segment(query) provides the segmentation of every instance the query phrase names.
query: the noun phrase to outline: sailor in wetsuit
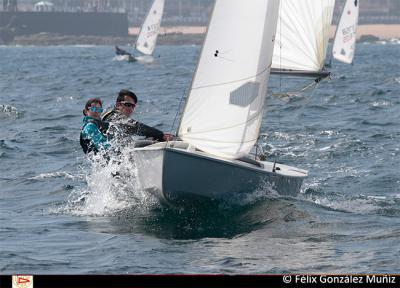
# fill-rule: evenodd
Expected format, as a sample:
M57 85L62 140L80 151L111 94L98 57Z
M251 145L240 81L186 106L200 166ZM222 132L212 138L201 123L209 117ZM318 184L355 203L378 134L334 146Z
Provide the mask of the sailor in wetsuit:
M90 98L86 103L83 112L85 116L83 120L83 124L82 129L80 135L80 144L85 154L92 152L95 154L102 150L108 150L110 147L106 134L109 127L108 123L101 121L100 116L103 111L102 105L102 101L98 98Z
M137 96L133 92L128 90L122 89L119 93L117 97L115 106L111 109L105 112L102 117L102 121L110 122L110 124L115 124L110 126L108 133L124 142L119 144L126 144L127 135L133 135L144 136L153 140L160 141L169 141L173 139L173 135L164 133L156 128L148 126L132 119L130 117L133 113L138 101Z
M115 51L116 55L127 55L131 56L132 55L128 52L122 49L117 46L115 46Z
M130 53L122 49L117 46L115 46L115 52L117 56L126 56L124 55L128 56L128 61L131 62L135 61L136 60L134 56Z

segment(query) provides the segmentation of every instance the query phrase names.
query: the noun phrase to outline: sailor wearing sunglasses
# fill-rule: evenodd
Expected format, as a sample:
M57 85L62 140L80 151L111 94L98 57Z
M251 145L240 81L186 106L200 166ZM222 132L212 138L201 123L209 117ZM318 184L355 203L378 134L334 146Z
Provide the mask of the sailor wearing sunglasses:
M95 154L102 150L105 150L109 149L110 145L107 138L107 131L109 127L108 123L101 121L100 116L103 111L102 105L102 101L98 98L90 98L86 103L83 112L85 116L83 120L83 125L80 136L80 143L83 150L85 154L92 152Z
M108 131L111 135L116 136L123 136L119 140L120 144L126 143L124 142L129 142L127 135L136 136L144 136L151 139L159 141L169 141L173 139L173 135L169 134L166 134L159 130L134 120L130 118L133 113L138 101L137 96L131 91L125 89L121 89L117 97L115 106L110 110L104 113L101 120L109 122L112 124L116 124L116 127L110 126L110 131Z

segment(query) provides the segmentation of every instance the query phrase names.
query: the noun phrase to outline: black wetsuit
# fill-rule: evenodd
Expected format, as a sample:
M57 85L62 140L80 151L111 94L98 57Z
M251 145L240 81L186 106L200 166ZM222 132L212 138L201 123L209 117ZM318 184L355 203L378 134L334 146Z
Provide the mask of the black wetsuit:
M152 138L158 141L164 141L164 133L157 129L144 124L129 118L114 108L114 109L108 111L102 116L102 120L110 123L115 124L116 127L112 127L112 124L109 130L109 133L114 134L118 134L118 131L120 131L124 134L141 136L145 136L147 138Z
M115 50L117 56L118 55L125 55L132 56L130 53L122 49L117 46L115 46L116 52Z

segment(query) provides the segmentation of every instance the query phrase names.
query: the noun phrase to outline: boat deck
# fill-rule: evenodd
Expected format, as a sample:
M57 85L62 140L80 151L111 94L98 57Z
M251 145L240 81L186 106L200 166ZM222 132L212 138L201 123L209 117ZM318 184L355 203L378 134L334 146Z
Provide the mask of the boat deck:
M161 148L172 149L177 152L186 153L192 153L204 158L211 158L215 160L235 165L244 166L251 169L258 171L264 171L290 177L308 177L308 171L303 169L298 168L282 164L268 161L259 161L254 159L249 156L243 157L239 159L228 159L221 157L215 156L211 156L207 153L200 150L196 149L188 144L180 141L172 141L168 142L160 142L141 148L136 149L154 150L163 149Z

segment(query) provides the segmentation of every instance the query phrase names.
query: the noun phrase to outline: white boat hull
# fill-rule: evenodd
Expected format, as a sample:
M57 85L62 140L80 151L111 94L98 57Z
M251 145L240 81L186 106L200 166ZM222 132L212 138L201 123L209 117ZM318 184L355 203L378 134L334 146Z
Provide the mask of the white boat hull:
M137 164L140 188L151 192L164 201L170 203L179 203L183 200L212 199L222 199L231 197L236 194L249 193L258 189L271 189L282 195L294 196L299 193L303 180L307 175L307 171L276 163L274 171L274 162L248 160L259 164L257 165L239 160L229 160L215 157L199 151L189 151L188 149L176 148L174 142L167 144L160 143L147 147L135 149L135 160ZM177 142L179 146L185 144Z
M137 61L136 57L134 57L130 55L116 55L115 57L114 55L113 61L122 61L133 62Z
M151 55L142 55L140 56L135 56L135 61L137 61L144 64L150 64L154 62L154 57Z

